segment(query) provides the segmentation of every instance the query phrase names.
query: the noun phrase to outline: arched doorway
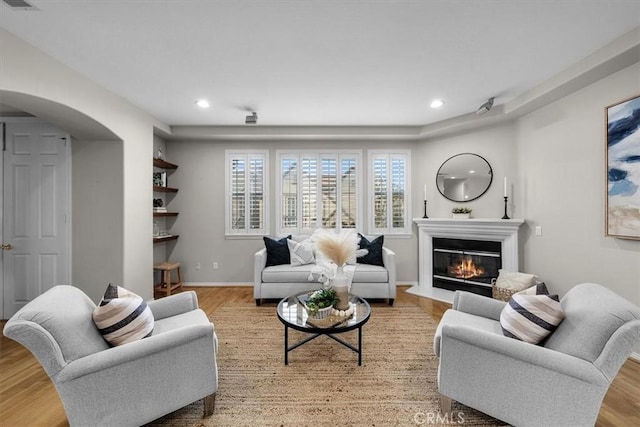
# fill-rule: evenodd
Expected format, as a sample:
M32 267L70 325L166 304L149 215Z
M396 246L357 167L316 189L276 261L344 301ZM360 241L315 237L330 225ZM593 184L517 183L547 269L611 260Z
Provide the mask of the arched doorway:
M121 256L122 250L122 236L117 227L122 228L122 142L114 133L92 118L67 106L41 98L14 92L0 91L0 102L30 114L40 121L50 124L70 135L69 143L73 148L70 158L71 181L70 190L73 205L70 217L73 237L69 239L69 246L76 249L71 251L70 261L71 281L80 276L81 282L72 283L81 288L92 285L86 283L86 277L93 276L100 277L100 271L114 280L121 279L123 267ZM5 297L14 297L13 288L10 293L8 287L15 285L1 280L2 303L0 318L7 318L14 313L5 302ZM13 198L1 204L3 221L9 215L4 215L6 209L13 209ZM35 297L32 284L28 295L28 299ZM98 201L106 198L109 202L101 206ZM95 286L102 287L105 279L101 279ZM44 286L44 290L59 283L54 283L49 286ZM27 298L27 292L20 297ZM3 268L3 273L10 269Z

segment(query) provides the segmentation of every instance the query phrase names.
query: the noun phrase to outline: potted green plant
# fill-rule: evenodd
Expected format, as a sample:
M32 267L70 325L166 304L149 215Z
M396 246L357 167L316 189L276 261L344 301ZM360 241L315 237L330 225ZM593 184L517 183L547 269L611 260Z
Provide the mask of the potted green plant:
M325 318L329 316L334 305L338 303L339 299L335 290L330 288L328 289L321 289L313 292L308 298L305 303L309 315L315 318Z
M453 218L461 218L466 219L470 218L470 215L472 211L472 209L463 207L457 207L452 209Z

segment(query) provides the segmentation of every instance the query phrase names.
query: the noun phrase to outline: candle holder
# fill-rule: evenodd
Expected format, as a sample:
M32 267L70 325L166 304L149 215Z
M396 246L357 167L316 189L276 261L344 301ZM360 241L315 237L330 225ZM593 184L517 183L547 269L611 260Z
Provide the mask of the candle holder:
M508 217L507 211L508 197L506 196L504 196L504 217L503 215L502 219L510 219L509 215Z
M425 198L424 203L424 214L423 218L428 218L427 213L427 201Z

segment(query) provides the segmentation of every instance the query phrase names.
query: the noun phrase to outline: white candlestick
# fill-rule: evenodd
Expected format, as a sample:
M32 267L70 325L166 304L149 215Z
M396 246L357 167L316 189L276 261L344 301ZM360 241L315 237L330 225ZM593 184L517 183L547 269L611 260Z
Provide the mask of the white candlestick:
M507 197L507 178L505 175L504 180L504 197Z
M424 188L424 200L427 200L427 186L425 183Z

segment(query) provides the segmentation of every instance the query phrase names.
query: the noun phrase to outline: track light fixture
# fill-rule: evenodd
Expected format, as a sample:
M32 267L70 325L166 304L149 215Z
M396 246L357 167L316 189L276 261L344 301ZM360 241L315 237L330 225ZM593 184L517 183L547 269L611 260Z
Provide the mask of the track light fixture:
M247 115L245 120L245 124L257 124L258 117L256 112L252 112L252 114L251 115Z
M476 112L476 114L481 115L486 113L491 110L492 107L494 102L494 97L490 97L485 103L480 106Z

